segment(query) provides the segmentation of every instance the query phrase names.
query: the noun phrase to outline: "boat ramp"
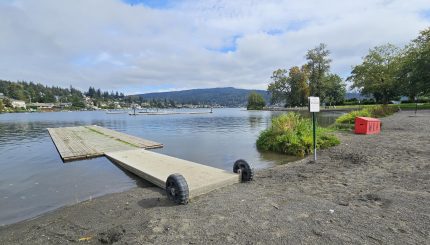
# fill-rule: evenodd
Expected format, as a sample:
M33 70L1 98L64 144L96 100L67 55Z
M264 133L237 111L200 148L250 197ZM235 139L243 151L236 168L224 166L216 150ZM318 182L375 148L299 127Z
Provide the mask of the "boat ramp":
M92 125L86 126L55 128L49 128L48 131L61 157L64 162L84 159L96 157L105 156L114 163L161 188L165 188L167 196L173 201L178 204L187 204L189 199L206 193L216 189L242 181L248 181L253 179L253 169L245 160L239 160L234 163L232 172L230 172L205 165L153 152L148 150L163 147L163 144L141 138L98 126Z

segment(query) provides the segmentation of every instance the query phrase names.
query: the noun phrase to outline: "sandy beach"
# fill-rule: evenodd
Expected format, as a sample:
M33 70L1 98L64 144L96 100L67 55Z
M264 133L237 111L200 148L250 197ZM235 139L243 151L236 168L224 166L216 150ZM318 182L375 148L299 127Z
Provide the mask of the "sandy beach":
M0 228L0 244L65 244L69 243L100 244L251 244L429 244L430 233L430 110L418 112L416 117L412 111L403 111L382 119L382 133L375 135L356 135L350 132L338 132L342 145L319 152L319 161L314 163L308 158L288 164L258 171L253 182L230 186L196 198L188 205L177 206L168 201L163 190L142 181L141 186L122 193L111 194L71 206L61 208L33 219Z

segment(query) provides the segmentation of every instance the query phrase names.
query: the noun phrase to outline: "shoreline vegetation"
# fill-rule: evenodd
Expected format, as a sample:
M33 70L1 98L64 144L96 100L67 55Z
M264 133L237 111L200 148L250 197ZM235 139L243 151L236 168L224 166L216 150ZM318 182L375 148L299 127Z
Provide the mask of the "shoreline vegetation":
M257 149L261 151L268 151L302 157L311 154L313 151L312 124L309 118L304 118L294 111L272 118L271 124L267 129L261 132L256 142ZM337 136L333 134L333 130L353 130L356 117L365 117L380 118L392 115L400 110L398 107L385 105L368 106L359 110L353 110L337 118L335 123L327 128L317 127L317 149L323 149L339 145L340 141Z
M313 152L313 147L312 124L310 119L304 118L298 114L290 111L289 113L281 115L272 119L271 126L267 129L261 132L256 142L257 149L261 151L269 151L302 157ZM330 129L319 127L317 127L317 149L323 149L340 144L339 139L334 135Z
M377 106L371 106L364 108L360 110L354 110L341 116L337 118L335 123L333 127L340 129L344 128L346 125L346 128L353 128L354 126L356 116L357 117L363 117L380 118L384 117L389 116L399 111L400 109L396 107L384 105L379 105Z

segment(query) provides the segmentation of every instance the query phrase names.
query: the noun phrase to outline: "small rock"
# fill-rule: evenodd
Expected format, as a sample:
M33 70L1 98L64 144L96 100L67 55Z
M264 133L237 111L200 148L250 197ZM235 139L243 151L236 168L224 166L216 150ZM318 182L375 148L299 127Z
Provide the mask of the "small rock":
M343 206L349 206L349 202L345 201L338 201L337 204Z

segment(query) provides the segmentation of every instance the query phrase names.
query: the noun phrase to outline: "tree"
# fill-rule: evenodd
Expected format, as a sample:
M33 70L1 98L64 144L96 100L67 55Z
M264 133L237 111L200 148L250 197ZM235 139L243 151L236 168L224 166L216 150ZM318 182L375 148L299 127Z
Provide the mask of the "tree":
M13 108L11 107L13 107L12 104L11 100L9 98L5 98L3 101L5 107Z
M247 109L250 110L261 110L265 106L265 102L263 96L255 92L253 92L249 94L248 101Z
M336 104L343 102L346 92L346 86L341 77L335 74L329 74L329 75L325 77L324 86L325 93L325 97L324 102L328 103L330 106Z
M76 96L78 95L73 95L71 98L71 102L73 107L79 108L83 108L85 107L85 103L83 102L82 97Z
M281 102L285 102L285 106L299 106L307 104L307 98L309 95L309 88L307 84L307 74L304 67L300 68L296 66L289 69L288 75L286 70L282 69L279 69L273 72L272 78L273 82L268 85L268 91L272 94L271 101L273 103Z
M292 106L302 106L307 104L307 99L309 95L309 88L307 82L307 73L304 66L301 70L300 68L296 66L295 66L291 68L290 67L288 79L287 80L291 90L289 94L287 94L287 103L291 105Z
M321 101L323 101L325 96L324 86L325 76L329 73L330 67L331 59L328 58L330 51L326 49L327 45L322 43L313 49L309 50L306 55L307 62L306 67L309 73L309 83L310 95L320 97Z
M430 94L430 27L425 30L421 31L419 36L415 39L407 46L403 55L401 59L401 63L398 76L401 82L401 87L403 94L407 96L411 99L417 98L419 96L423 95Z
M2 100L0 100L0 112L4 111L5 108Z
M274 104L280 102L285 102L287 94L292 90L288 84L287 74L287 70L283 69L277 69L277 70L273 72L272 76L270 78L273 82L269 83L269 85L267 89L267 91L271 93L270 103Z
M94 97L96 93L95 88L94 88L90 86L88 91L86 95L92 98Z
M269 83L267 91L271 94L271 102L272 104L280 102L285 102L286 100L287 94L290 93L291 89L288 83L287 74L287 70L283 69L278 69L273 72L271 78L273 82Z
M368 54L363 59L362 64L355 66L347 80L353 82L352 87L360 90L362 94L371 95L377 100L386 104L392 99L400 95L399 82L397 75L399 70L400 60L400 50L392 44L385 44L387 45L378 46L370 50Z

